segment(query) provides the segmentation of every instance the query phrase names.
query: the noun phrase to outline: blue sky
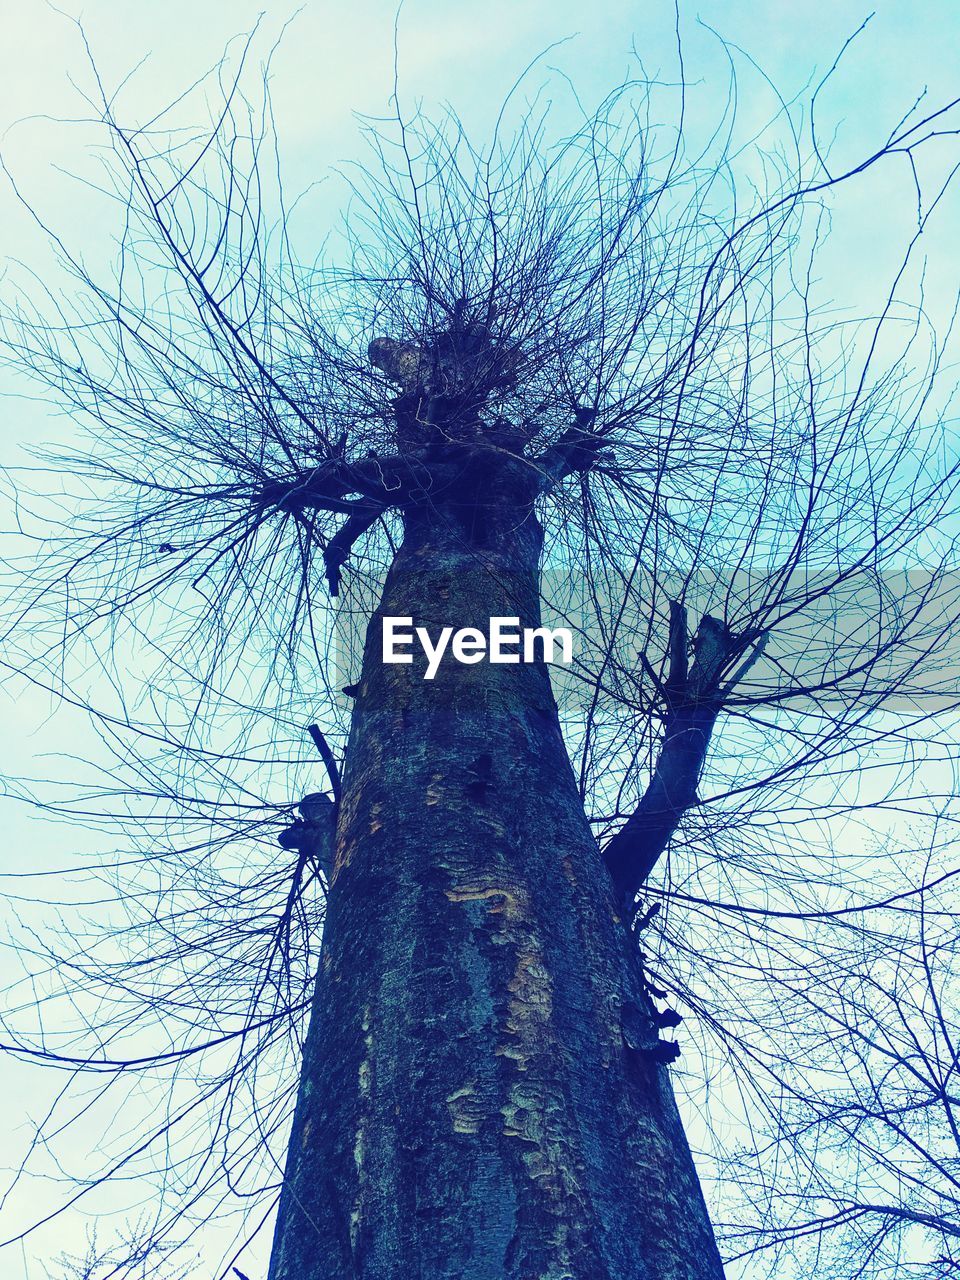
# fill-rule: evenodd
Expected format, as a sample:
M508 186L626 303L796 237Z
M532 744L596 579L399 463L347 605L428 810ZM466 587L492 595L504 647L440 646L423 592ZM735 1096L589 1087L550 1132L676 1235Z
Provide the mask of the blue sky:
M306 0L301 9L267 0L171 0L151 4L126 0L65 1L64 9L81 20L105 82L113 85L150 54L123 94L127 118L147 117L210 67L230 37L251 27L263 9L268 36L293 19L273 63L274 106L290 190L298 190L358 154L356 112L378 115L386 110L393 79L395 5L374 0ZM650 75L677 76L673 5L662 2L466 0L460 3L408 0L398 21L401 88L406 104L451 102L478 137L489 126L504 93L531 58L556 41L565 41L544 60L571 77L585 100L594 101L635 68L634 48ZM59 123L85 114L80 92L90 81L78 28L63 14L39 0L4 0L0 33L0 149L22 189L75 244L97 251L101 228L83 223L88 201L54 166L92 173L88 129ZM749 54L787 97L819 78L871 9L851 0L759 4L756 0L709 0L680 7L694 128L704 125L726 93L728 63L711 27L746 52L740 58L743 120L761 124L773 112L775 100L746 59ZM956 52L960 28L956 0L880 0L873 20L846 60L823 102L823 117L838 128L841 154L855 154L876 142L883 122L892 125L924 87L934 102L956 93ZM889 188L886 170L850 193L833 258L839 295L854 308L868 308L874 292L876 256L912 216L912 193L904 183ZM4 698L0 764L19 770L34 752L85 750L84 732L71 724L54 734L43 697ZM63 850L67 831L10 803L4 806L6 839L0 849L0 871L51 865ZM12 397L24 384L0 379L2 462L16 465L22 443L64 433L64 423L35 402ZM44 259L37 232L5 183L0 185L2 254L38 264ZM0 1080L23 1091L34 1111L49 1087L33 1070L0 1066ZM85 1222L77 1216L37 1247L48 1250L82 1245ZM4 1112L14 1136L1 1149L23 1142L25 1130L15 1107ZM318 237L333 209L320 199ZM25 1280L39 1280L44 1271L23 1261ZM19 1261L4 1262L6 1275L16 1275Z

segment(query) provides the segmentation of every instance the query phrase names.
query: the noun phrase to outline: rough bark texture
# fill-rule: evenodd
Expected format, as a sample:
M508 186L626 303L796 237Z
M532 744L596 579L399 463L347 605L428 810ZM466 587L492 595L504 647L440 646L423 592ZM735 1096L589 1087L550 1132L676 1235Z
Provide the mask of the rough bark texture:
M446 658L433 682L424 681L422 656L411 666L381 664L381 616L413 616L415 625L487 628L491 615L519 616L523 625L538 625L539 528L531 510L532 472L507 464L485 474L482 493L459 481L449 502L440 493L406 513L406 534L370 628L346 762L324 942L270 1270L271 1280L713 1280L723 1272L665 1067L657 1061L657 1040L635 955L615 908L613 886L585 817L561 736L547 669L541 665L463 665Z

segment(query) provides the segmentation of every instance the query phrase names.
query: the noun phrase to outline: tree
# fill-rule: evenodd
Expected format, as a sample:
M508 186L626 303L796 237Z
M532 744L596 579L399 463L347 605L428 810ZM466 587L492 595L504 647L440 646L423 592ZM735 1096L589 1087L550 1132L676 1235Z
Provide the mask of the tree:
M688 154L682 130L654 126L655 84L625 83L556 145L539 106L477 151L455 119L403 115L370 130L374 161L355 177L346 268L297 261L281 187L276 233L269 232L265 124L240 97L238 72L205 134L127 127L106 92L96 105L111 143L125 228L115 278L104 284L56 241L86 292L39 314L18 298L7 311L8 350L93 430L68 466L91 490L27 587L34 679L65 652L97 656L119 696L75 673L60 694L92 709L123 765L123 791L157 830L133 872L129 932L70 960L61 991L96 1032L96 1049L7 1031L8 1048L92 1073L173 1070L163 1141L209 1100L222 1125L203 1138L186 1203L221 1180L246 1195L253 1148L287 1131L289 1077L273 1078L270 1053L310 1010L278 1209L271 1280L340 1276L719 1277L722 1265L670 1081L680 1006L770 1109L779 1160L729 1148L725 1195L763 1205L792 1161L787 1210L738 1218L724 1234L757 1249L839 1229L862 1270L885 1264L892 1231L919 1230L948 1270L956 1263L956 1150L956 1037L937 971L951 944L943 806L914 761L956 704L949 661L958 616L951 586L957 466L944 442L943 347L927 336L914 255L949 191L957 103L907 114L872 154L839 166L810 119L801 135L784 105L789 152L769 151L743 197L730 117L701 156ZM916 226L874 316L838 319L815 284L836 193L883 166L918 190ZM571 626L579 640L575 664L463 662L383 662L385 617L428 629ZM925 871L894 859L877 894L862 893L877 864L824 843L857 814L856 772L874 768L892 804L930 802ZM277 840L276 810L262 800L248 744L255 724L272 726L265 778L288 770L283 736L311 728L330 786L284 806L283 866L248 853L256 836ZM860 1169L852 1182L811 1176L808 1141L822 1129ZM859 1048L847 1090L814 1056L842 1035ZM907 1191L885 1181L903 1146L925 1156ZM891 958L890 940L920 913L921 944ZM866 990L871 980L887 992L913 1049ZM165 1048L127 1051L148 1024L163 1029ZM915 1010L928 1013L936 1047L917 1040Z

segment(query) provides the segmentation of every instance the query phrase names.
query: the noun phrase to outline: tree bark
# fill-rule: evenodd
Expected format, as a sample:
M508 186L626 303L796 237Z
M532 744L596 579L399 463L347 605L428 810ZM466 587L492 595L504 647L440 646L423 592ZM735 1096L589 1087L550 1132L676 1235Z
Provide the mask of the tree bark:
M269 1273L270 1280L712 1280L724 1275L659 1044L636 953L616 909L612 882L583 813L545 665L442 662L434 681L423 680L424 663L382 664L381 617L412 616L416 625L488 628L490 616L519 617L522 626L538 626L540 530L522 479L505 467L468 498L461 480L456 504L440 495L405 512L406 531L369 630L346 760L324 939Z

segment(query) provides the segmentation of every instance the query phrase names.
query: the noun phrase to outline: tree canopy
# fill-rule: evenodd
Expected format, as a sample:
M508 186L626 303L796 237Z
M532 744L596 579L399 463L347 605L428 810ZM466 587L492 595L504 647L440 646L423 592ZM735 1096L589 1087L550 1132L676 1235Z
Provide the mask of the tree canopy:
M954 815L957 455L952 408L952 321L938 334L925 313L925 233L952 208L959 103L917 103L862 156L841 162L817 111L827 81L745 136L734 80L711 137L694 148L685 135L685 89L636 74L558 133L545 73L537 61L517 81L488 140L473 141L454 112L406 110L398 83L388 119L365 122L366 160L343 173L347 221L319 257L304 256L296 209L280 180L266 77L256 93L256 33L166 114L132 123L100 81L89 108L103 129L101 190L117 227L116 258L98 271L72 250L68 227L50 226L51 246L77 287L51 295L29 273L4 302L5 357L41 382L74 423L75 442L16 480L20 534L36 545L15 561L5 664L92 720L100 760L65 771L39 795L53 810L110 832L116 849L83 868L55 927L19 938L25 972L10 991L3 1048L64 1071L64 1085L20 1175L56 1169L56 1139L68 1125L106 1133L89 1168L9 1234L96 1197L105 1180L140 1180L157 1192L148 1241L191 1240L200 1222L236 1216L238 1250L272 1212L323 920L326 872L288 832L303 794L336 787L363 637L408 501L455 483L465 453L507 454L529 465L544 531L542 610L577 637L573 666L553 671L565 736L587 810L658 988L683 1017L677 1078L724 1250L748 1275L803 1274L948 1277L960 1266L960 1176ZM868 315L846 313L825 267L845 194L875 171L916 198L916 220Z

